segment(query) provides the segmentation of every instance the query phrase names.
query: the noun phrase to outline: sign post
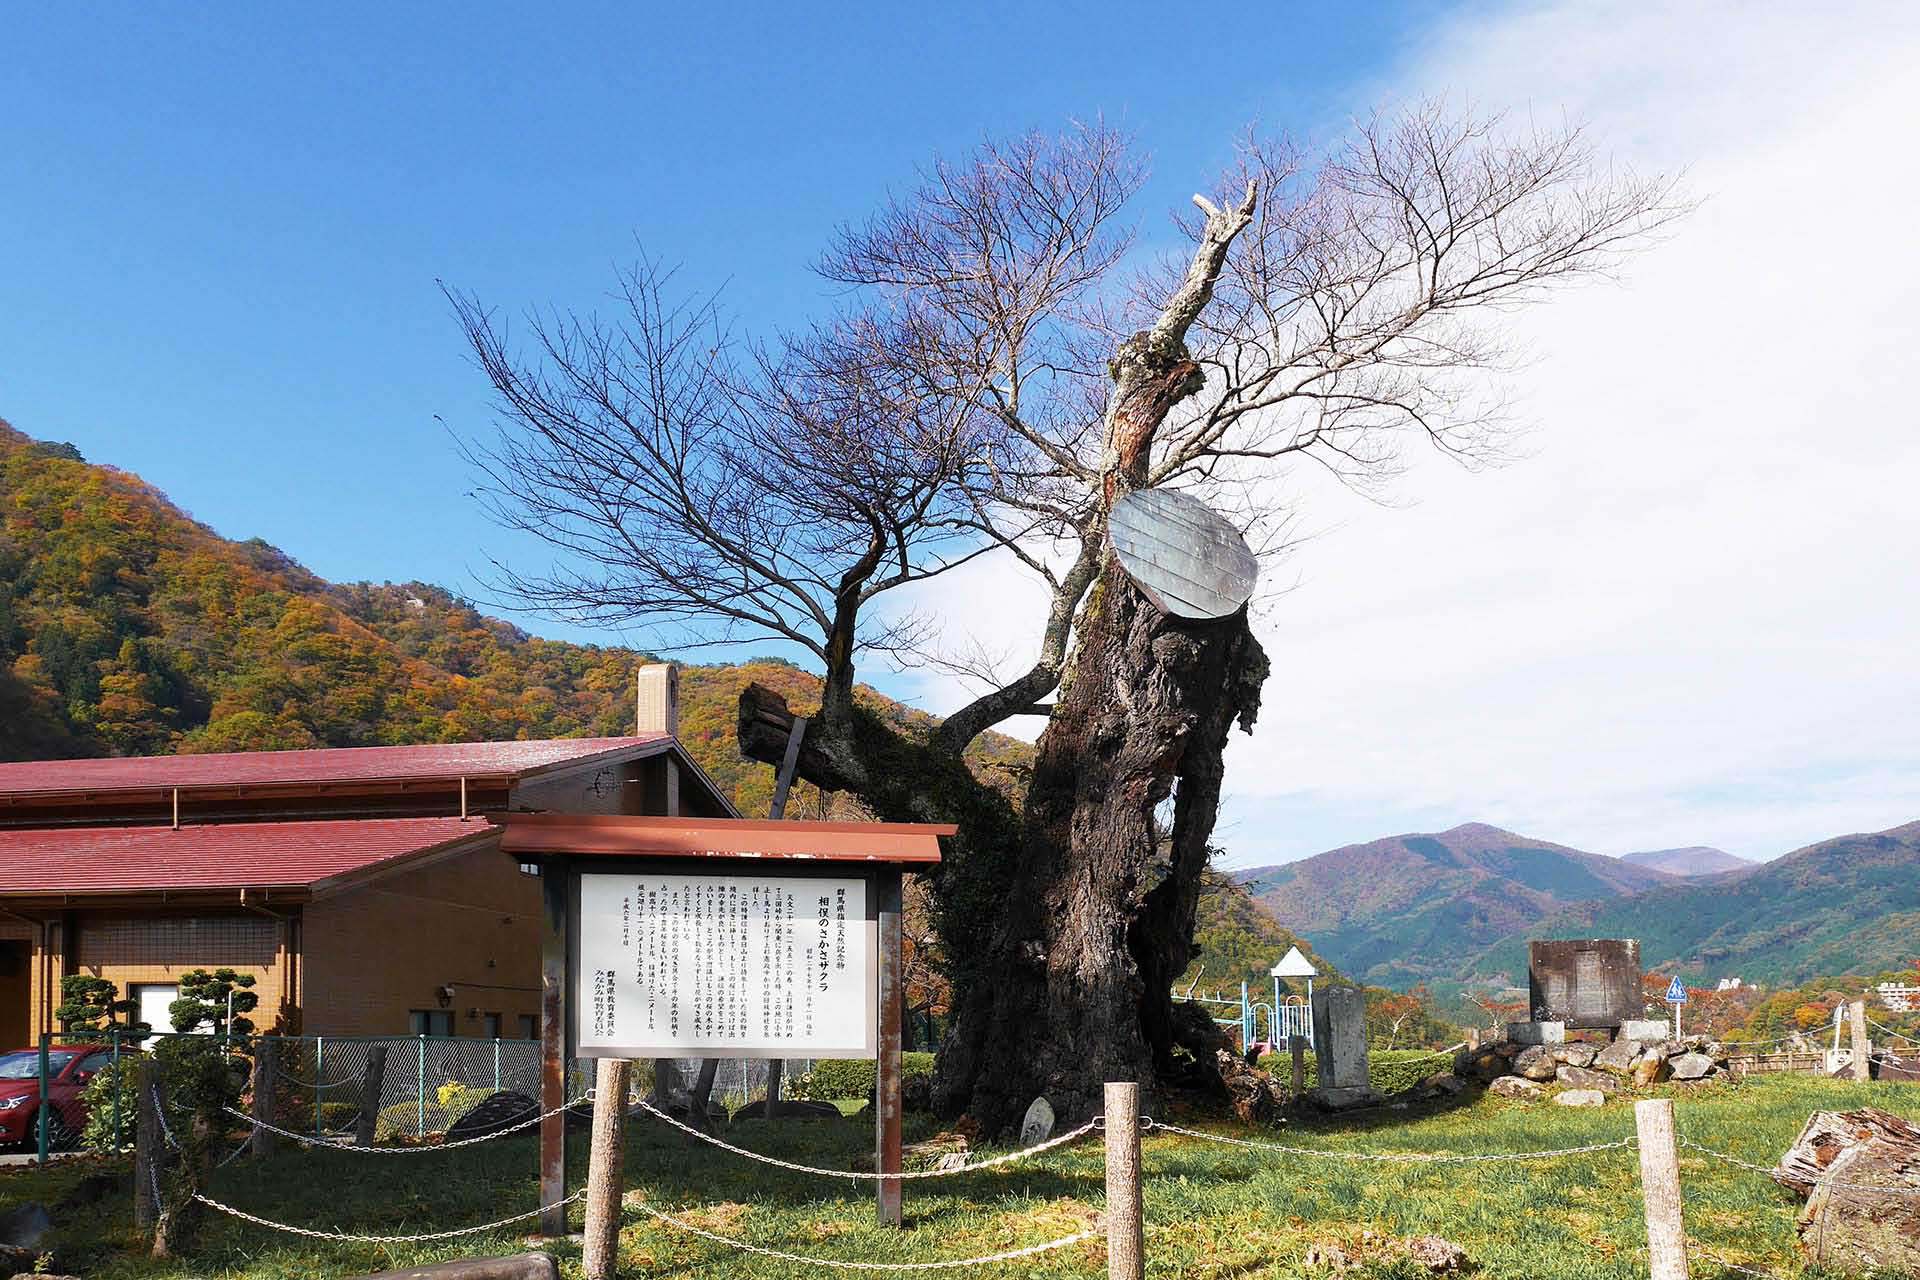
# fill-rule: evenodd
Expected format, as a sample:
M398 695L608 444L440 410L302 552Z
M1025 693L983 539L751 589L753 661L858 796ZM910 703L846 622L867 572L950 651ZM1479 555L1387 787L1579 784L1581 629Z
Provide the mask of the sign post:
M1688 993L1680 977L1677 975L1671 980L1664 999L1673 1007L1674 1021L1674 1037L1677 1041L1682 1038L1681 1029L1681 1017L1682 1007L1688 1000Z
M521 860L540 860L547 893L562 899L556 928L550 906L543 1033L543 1107L558 1106L567 1055L594 1059L851 1057L876 1059L876 1166L883 1175L901 1170L901 876L904 869L939 863L938 836L954 832L951 826L601 816L515 813L504 816L503 851ZM564 1129L558 1116L542 1126L542 1203L564 1200ZM901 1181L884 1177L876 1182L879 1221L897 1227L902 1220Z

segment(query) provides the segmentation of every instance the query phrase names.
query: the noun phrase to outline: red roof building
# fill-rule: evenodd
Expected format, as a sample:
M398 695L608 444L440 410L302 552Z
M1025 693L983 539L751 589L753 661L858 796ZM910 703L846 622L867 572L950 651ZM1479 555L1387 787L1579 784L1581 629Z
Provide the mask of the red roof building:
M53 1024L61 977L79 972L112 980L142 1019L162 1028L182 971L226 966L255 975L261 999L256 1025L323 1034L533 1036L539 1007L539 882L501 843L500 813L736 817L727 800L677 743L673 668L658 665L640 672L641 731L632 737L321 749L262 753L0 763L0 1050L25 1045Z

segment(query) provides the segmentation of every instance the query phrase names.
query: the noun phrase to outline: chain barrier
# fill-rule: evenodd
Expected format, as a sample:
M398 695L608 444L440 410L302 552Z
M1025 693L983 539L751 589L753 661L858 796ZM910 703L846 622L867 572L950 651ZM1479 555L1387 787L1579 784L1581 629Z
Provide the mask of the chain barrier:
M678 1230L739 1251L783 1261L831 1269L871 1272L916 1272L967 1268L1015 1260L1063 1248L1100 1237L1099 1230L1087 1230L1038 1244L973 1258L922 1262L894 1263L839 1260L797 1254L754 1244L704 1229L642 1202L631 1205L651 1217Z
M1424 1163L1443 1164L1522 1162L1558 1158L1616 1150L1632 1149L1638 1144L1635 1137L1568 1148L1505 1153L1460 1154L1454 1153L1407 1152L1384 1153L1348 1152L1297 1147L1283 1144L1234 1138L1150 1120L1144 1127L1149 1130L1168 1132L1220 1144L1313 1158L1379 1163Z
M476 1137L413 1147L365 1147L341 1144L279 1127L230 1106L221 1108L229 1115L245 1121L257 1129L265 1130L309 1148L319 1148L371 1155L395 1156L433 1153L474 1145L508 1135L534 1126L546 1119L594 1099L595 1091L591 1089L563 1105L533 1115L506 1127Z
M1908 1036L1870 1017L1866 1019L1868 1024L1885 1033L1889 1036L1906 1044L1920 1046L1920 1040Z
M1677 1141L1681 1148L1693 1150L1712 1159L1772 1178L1776 1171L1775 1167L1760 1165L1703 1145L1681 1136ZM1820 1178L1815 1185L1821 1187L1902 1196L1920 1196L1920 1187L1893 1187L1837 1181L1829 1178Z
M278 1222L237 1208L199 1192L194 1192L193 1199L218 1211L253 1224L286 1233L321 1240L356 1243L401 1244L438 1241L486 1232L539 1216L551 1209L560 1209L581 1199L585 1194L584 1188L553 1204L478 1225L435 1232L402 1235L384 1234L359 1234L327 1231Z
M1732 1261L1694 1240L1689 1238L1684 1241L1690 1262L1696 1255L1727 1271L1731 1271L1755 1277L1759 1280L1775 1280L1775 1273Z
M1031 1157L1078 1140L1101 1126L1101 1117L1096 1117L1078 1128L1031 1146L951 1168L911 1171L889 1174L857 1170L841 1170L821 1168L766 1155L735 1145L697 1128L657 1108L645 1099L640 1099L637 1105L658 1119L708 1144L750 1160L791 1171L821 1176L857 1180L912 1180L951 1176L987 1169Z
M1763 1046L1807 1040L1805 1034L1790 1033L1790 1034L1767 1039L1742 1041L1726 1040L1715 1041L1723 1047L1740 1047Z

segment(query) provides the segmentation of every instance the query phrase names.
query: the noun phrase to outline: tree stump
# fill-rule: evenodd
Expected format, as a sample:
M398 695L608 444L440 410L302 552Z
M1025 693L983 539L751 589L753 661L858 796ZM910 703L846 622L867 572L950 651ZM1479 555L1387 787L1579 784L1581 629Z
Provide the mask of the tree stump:
M1808 1199L1797 1224L1802 1245L1814 1261L1845 1270L1920 1270L1920 1128L1887 1111L1868 1108L1843 1112L1816 1112L1773 1172L1774 1181Z

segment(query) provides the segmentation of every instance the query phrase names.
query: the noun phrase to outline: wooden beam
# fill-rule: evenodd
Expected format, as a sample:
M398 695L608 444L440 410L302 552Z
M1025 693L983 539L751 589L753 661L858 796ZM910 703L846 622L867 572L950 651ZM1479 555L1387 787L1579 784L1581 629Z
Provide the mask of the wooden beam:
M902 969L902 876L896 868L876 873L878 907L877 1060L875 1110L876 1172L897 1175L902 1169L902 1079L901 1034L903 996ZM881 1226L900 1227L903 1219L902 1184L897 1178L882 1178L876 1182L877 1214Z
M540 1107L546 1114L540 1123L540 1232L553 1238L567 1234L565 1206L560 1203L566 1198L566 1116L557 1110L566 1103L566 1060L567 898L569 868L564 859L545 859L540 874L543 901Z

